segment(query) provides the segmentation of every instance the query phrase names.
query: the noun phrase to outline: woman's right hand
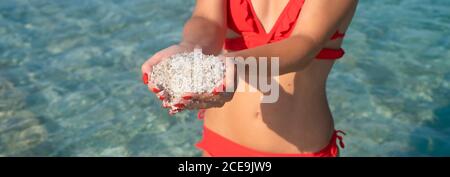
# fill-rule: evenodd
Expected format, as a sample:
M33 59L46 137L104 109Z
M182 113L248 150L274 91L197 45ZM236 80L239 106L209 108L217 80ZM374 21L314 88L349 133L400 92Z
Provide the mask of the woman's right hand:
M146 61L144 63L141 67L142 77L143 83L147 85L149 90L154 93L155 93L157 97L161 100L164 100L166 95L162 89L157 87L155 84L150 81L150 78L152 71L153 66L157 64L163 60L175 54L185 52L189 52L193 50L194 46L187 44L179 43L181 44L173 45L160 51L156 53Z

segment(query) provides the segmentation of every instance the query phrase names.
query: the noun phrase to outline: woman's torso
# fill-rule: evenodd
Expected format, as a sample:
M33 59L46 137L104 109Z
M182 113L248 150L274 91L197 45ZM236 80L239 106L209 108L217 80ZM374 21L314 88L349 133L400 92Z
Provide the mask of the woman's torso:
M227 103L221 108L208 109L205 114L205 124L208 128L233 141L256 150L279 153L293 153L316 152L320 150L328 144L334 130L333 120L328 105L325 90L327 77L330 72L334 62L333 60L314 60L303 70L279 76L278 81L280 88L279 100L275 103L265 104L260 102L261 92L237 92L231 101ZM257 1L252 1L253 8L259 20L264 28L268 31L274 26L280 14L288 3L288 0L279 0L275 1L265 0L259 0ZM338 31L345 32L350 22L354 12L348 12L348 16L339 27ZM342 39L330 40L325 46L326 48L339 49L342 43ZM227 38L235 38L240 36L235 32L228 30ZM250 87L247 83L242 81L238 83Z

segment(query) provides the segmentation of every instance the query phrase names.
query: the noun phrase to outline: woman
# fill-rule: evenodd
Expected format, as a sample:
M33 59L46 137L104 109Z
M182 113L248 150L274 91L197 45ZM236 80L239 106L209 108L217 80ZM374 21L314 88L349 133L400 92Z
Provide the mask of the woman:
M202 47L204 53L218 55L230 56L279 57L279 76L277 81L280 86L280 93L277 103L261 103L261 92L243 92L235 93L233 97L225 94L221 95L211 95L194 96L197 100L204 101L197 104L186 102L177 105L179 111L186 108L208 108L204 114L204 130L203 139L196 145L204 151L204 156L327 156L334 157L338 155L339 145L343 147L342 138L340 132L335 130L333 120L328 106L326 94L326 80L335 61L343 56L344 52L341 48L342 40L355 12L358 1L354 0L202 0L197 0L196 6L191 17L185 25L182 41L157 53L142 65L143 76L150 89L163 99L164 93L152 84L147 82L151 67L166 57L179 52L193 50L194 46ZM187 95L185 100L192 99L192 95ZM215 101L211 101L210 97L216 97ZM248 86L247 82L238 83Z

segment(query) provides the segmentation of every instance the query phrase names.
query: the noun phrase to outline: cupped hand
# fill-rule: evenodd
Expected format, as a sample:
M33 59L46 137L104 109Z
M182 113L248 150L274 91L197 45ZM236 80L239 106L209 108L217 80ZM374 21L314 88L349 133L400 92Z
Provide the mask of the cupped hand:
M162 88L158 88L155 84L150 81L151 80L150 78L152 71L153 66L157 64L163 60L168 58L169 57L178 53L189 52L193 50L195 48L190 45L184 44L176 44L178 45L173 45L160 51L156 53L146 61L142 64L141 68L142 76L143 83L147 85L149 90L154 93L155 93L157 97L161 100L165 100L167 96L167 95Z

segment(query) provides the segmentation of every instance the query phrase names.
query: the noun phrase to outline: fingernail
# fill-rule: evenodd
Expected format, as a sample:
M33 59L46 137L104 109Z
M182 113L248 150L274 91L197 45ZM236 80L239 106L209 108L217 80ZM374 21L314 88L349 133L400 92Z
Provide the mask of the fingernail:
M218 95L219 93L219 89L218 88L214 88L212 92L213 95Z
M184 108L185 106L185 105L181 103L178 103L174 105L175 107L180 108Z
M225 90L225 84L223 83L222 85L213 89L213 92L212 90L213 95L217 95L221 92L224 92Z
M222 85L223 92L224 91L226 91L226 86L225 81Z
M166 98L163 96L159 96L159 100L164 100Z
M192 99L192 96L191 95L188 95L181 97L186 100L188 100Z
M152 92L157 93L161 91L161 90L155 87L153 89L152 87Z
M142 80L145 85L149 84L148 83L148 74L146 73L145 72L142 76Z
M222 84L222 85L218 87L218 90L221 92L225 92L225 83Z

